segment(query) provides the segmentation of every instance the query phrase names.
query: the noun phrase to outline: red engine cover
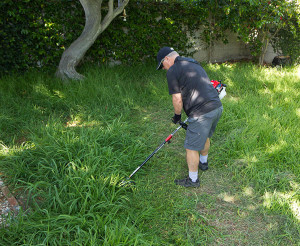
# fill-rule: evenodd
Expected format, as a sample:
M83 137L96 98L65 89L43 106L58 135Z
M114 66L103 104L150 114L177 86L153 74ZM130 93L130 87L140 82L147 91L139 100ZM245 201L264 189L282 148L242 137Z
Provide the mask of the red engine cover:
M211 80L211 84L212 83L214 88L215 88L221 83L215 80Z

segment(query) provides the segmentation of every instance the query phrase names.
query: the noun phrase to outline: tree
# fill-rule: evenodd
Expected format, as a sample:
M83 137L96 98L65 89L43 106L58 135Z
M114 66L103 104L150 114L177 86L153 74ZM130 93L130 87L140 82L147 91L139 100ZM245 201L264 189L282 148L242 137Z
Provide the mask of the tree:
M81 34L70 46L70 47L63 52L58 68L56 72L56 76L64 80L69 79L80 80L85 77L76 71L76 67L82 59L87 51L93 44L99 35L107 28L114 18L122 12L127 4L128 4L129 0L118 0L118 3L116 7L114 5L114 0L108 0L108 9L102 8L103 0L79 0L84 9L85 15L85 26ZM102 19L102 13L106 16Z
M299 6L296 0L246 0L248 1L240 0L231 0L227 12L230 16L230 20L232 21L233 29L243 41L249 45L252 55L258 58L259 64L263 66L264 59L269 43L276 38L280 30L289 25L293 25L292 20L295 18L299 18Z

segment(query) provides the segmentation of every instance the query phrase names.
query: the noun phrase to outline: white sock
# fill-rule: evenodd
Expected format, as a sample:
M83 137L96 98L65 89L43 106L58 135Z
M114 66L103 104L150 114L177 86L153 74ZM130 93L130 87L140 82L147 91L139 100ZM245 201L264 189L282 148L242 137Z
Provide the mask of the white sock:
M196 181L198 178L198 171L194 172L190 172L189 170L189 178L193 181L191 182L196 182Z
M206 163L208 158L208 155L204 156L203 157L200 153L200 162L202 163Z

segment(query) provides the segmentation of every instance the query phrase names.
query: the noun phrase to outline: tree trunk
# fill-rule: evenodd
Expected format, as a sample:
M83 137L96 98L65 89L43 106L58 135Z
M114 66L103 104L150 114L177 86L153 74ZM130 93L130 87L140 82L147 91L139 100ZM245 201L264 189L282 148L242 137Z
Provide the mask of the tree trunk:
M102 0L80 0L85 12L85 26L83 31L81 35L71 44L69 48L64 51L60 61L59 66L56 72L56 76L64 80L69 79L80 80L85 77L76 71L76 67L82 59L87 51L93 44L97 38L109 25L114 18L121 13L127 4L128 4L129 0L119 1L120 5L114 9L113 0L109 0L108 5L108 12L102 22L101 12L102 4Z
M259 65L262 66L263 66L264 62L264 58L266 53L269 42L269 38L268 40L267 35L264 31L263 37L261 51L261 53L259 57Z
M263 66L264 62L265 55L268 48L268 46L270 42L270 40L271 40L276 36L280 29L281 28L278 28L273 35L271 35L269 29L268 30L264 32L263 36L263 40L262 43L263 43L260 56L259 57L259 65L262 66Z

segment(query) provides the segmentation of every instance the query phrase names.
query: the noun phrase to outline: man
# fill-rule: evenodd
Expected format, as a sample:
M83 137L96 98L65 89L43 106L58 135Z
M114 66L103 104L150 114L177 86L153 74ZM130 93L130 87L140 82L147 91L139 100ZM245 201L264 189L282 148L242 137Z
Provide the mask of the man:
M217 92L211 83L205 71L198 62L190 58L181 57L173 48L167 47L162 47L157 54L157 59L158 65L157 70L162 69L167 70L167 78L169 93L172 97L172 101L175 113L172 120L175 124L181 121L181 112L183 108L187 116L189 124L186 132L186 136L184 144L186 151L186 156L189 172L189 176L184 179L175 180L175 184L187 187L199 187L200 183L198 177L198 167L204 171L208 169L208 153L210 146L210 139L214 132L223 110L222 104L220 100Z

